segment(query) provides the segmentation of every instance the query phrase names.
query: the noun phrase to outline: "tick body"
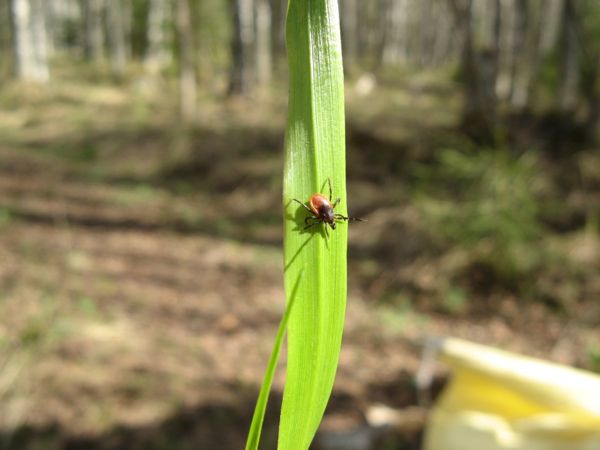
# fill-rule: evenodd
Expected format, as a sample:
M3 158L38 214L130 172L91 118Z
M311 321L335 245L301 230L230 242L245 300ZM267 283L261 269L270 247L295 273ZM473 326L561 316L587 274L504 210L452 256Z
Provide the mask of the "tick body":
M339 203L339 199L332 205L330 200L323 195L319 193L314 193L310 198L308 203L309 205L310 211L313 215L313 217L325 223L330 225L332 229L336 229L336 222L335 224L336 215L334 211L334 207Z
M309 198L308 205L297 199L293 199L308 211L312 215L305 217L305 230L319 223L325 223L326 225L325 229L328 236L327 225L329 225L334 231L336 228L336 221L364 221L361 219L343 216L342 214L335 213L335 208L341 200L338 198L333 202L332 195L331 183L328 177L329 193L329 198L320 193L315 193Z

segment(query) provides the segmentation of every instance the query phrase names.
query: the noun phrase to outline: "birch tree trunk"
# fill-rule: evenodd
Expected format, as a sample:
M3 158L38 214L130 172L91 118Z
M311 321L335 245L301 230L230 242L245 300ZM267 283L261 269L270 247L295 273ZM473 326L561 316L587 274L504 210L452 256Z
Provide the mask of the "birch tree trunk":
M110 0L111 2L115 2L120 4L121 17L122 26L123 44L123 52L125 56L125 63L131 60L132 54L132 47L131 43L132 29L133 24L132 23L133 9L132 0Z
M474 138L482 143L493 144L495 140L496 118L496 97L494 89L497 75L497 52L492 48L476 49L473 28L473 0L451 0L450 5L453 9L458 28L464 34L461 36L462 48L461 64L464 81L465 96L462 123L463 129Z
M433 44L432 57L432 64L436 66L446 63L454 52L454 43L453 34L451 13L448 8L446 2L436 1L434 7L434 13L436 25L435 30L435 39Z
M514 11L515 17L513 59L511 81L512 89L510 93L510 102L513 107L520 109L524 107L527 101L528 67L530 63L527 58L529 52L527 51L529 32L528 34L529 22L527 0L515 0L514 7Z
M532 81L538 70L541 53L541 30L545 25L540 19L540 8L543 2L532 0L528 1L524 0L518 0L518 10L517 15L523 15L526 17L518 20L523 31L518 34L522 39L515 62L516 66L511 99L511 106L518 111L522 111L528 107Z
M436 25L435 16L433 15L434 3L437 0L422 0L419 2L418 21L418 30L419 40L417 60L418 66L423 67L431 66L432 64L433 49L435 40Z
M499 64L498 76L496 83L496 95L502 101L510 99L512 95L513 85L513 71L515 56L515 49L517 45L515 41L516 35L516 0L500 0L500 23Z
M256 0L255 4L256 8L256 70L257 82L259 86L264 87L268 85L271 79L272 69L271 42L271 25L272 21L271 12L271 6L269 0Z
M104 59L104 32L102 20L105 9L104 0L81 0L81 6L83 17L83 26L84 28L82 33L83 39L84 56L88 59L94 61L98 61Z
M358 0L343 0L340 5L341 13L342 43L343 43L344 63L346 71L352 72L357 64L358 52Z
M280 57L284 57L286 53L285 44L285 23L287 11L287 0L271 0L272 22L272 38L274 54L275 58L274 62L278 62Z
M563 7L561 45L561 52L560 85L558 94L559 104L559 110L565 113L570 113L576 108L578 97L578 86L580 78L580 48L578 43L577 30L577 20L574 0L564 0Z
M382 53L383 65L396 65L406 63L408 56L407 40L408 26L408 16L409 12L407 0L394 0L391 5L385 25L387 29L387 38Z
M121 76L125 70L127 58L125 35L125 23L123 6L121 0L110 0L106 3L107 7L107 14L109 34L110 52L110 61L113 72Z
M46 1L41 3L45 31L46 39L46 49L48 57L52 57L55 53L57 49L57 38L59 25L59 21L57 19L54 8L58 6L55 2L61 0L56 0L52 1Z
M253 13L252 0L232 0L233 27L232 42L231 46L232 62L230 75L229 94L231 95L248 93L251 83L251 62L249 56L251 52L253 41Z
M561 18L562 18L563 0L544 0L541 9L541 19L542 24L540 32L540 45L542 53L546 55L554 49L560 34Z
M189 0L177 0L177 5L176 20L179 39L180 57L180 104L182 116L186 120L190 120L195 117L197 109L197 91L195 67L195 44Z
M12 0L13 26L15 35L14 40L16 71L19 78L39 82L44 82L48 81L49 77L46 28L45 29L43 6L40 0Z
M156 74L169 64L170 57L170 53L167 48L167 41L165 29L169 16L170 8L168 3L164 0L150 0L148 11L147 38L147 47L144 62L145 69L152 74Z

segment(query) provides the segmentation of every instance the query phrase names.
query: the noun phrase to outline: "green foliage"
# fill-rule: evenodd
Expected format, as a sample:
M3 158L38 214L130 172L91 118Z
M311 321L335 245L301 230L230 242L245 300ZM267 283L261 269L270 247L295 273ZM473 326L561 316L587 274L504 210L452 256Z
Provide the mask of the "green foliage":
M12 220L12 215L10 210L9 209L0 207L0 229L11 224Z
M467 303L467 294L463 289L456 287L450 286L443 301L443 306L448 312L456 314L461 313L464 309Z
M587 361L592 371L597 372L595 373L600 373L600 343L596 341L590 341L586 347L586 351Z
M549 185L538 169L538 161L534 152L516 156L505 150L482 150L471 154L451 149L440 150L436 163L431 167L421 168L418 172L419 188L416 193L416 200L435 233L450 243L466 249L474 255L477 260L493 270L495 275L504 281L511 282L521 275L531 273L541 262L543 256L537 245L541 230L538 216L540 211L539 198Z

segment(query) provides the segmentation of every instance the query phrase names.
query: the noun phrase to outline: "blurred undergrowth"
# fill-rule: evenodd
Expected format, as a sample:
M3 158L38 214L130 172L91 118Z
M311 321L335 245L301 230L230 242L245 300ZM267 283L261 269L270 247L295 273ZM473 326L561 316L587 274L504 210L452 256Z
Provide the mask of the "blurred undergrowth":
M443 149L438 152L433 164L418 166L415 170L414 199L433 235L442 240L444 245L459 248L469 253L470 267L477 266L488 272L488 281L512 288L521 286L549 261L551 256L541 243L544 235L543 225L540 218L542 210L542 200L552 189L551 179L541 170L538 153L530 152L516 155L504 150L482 149L475 152L469 152L452 149Z

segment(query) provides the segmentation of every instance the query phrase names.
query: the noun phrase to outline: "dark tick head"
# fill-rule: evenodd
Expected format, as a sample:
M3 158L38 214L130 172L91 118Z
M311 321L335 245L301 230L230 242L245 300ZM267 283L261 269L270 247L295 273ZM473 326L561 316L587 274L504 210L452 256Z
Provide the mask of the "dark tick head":
M322 221L332 225L332 228L335 229L335 219L334 212L330 205L326 204L325 204L320 207L318 211L319 215L319 217Z

